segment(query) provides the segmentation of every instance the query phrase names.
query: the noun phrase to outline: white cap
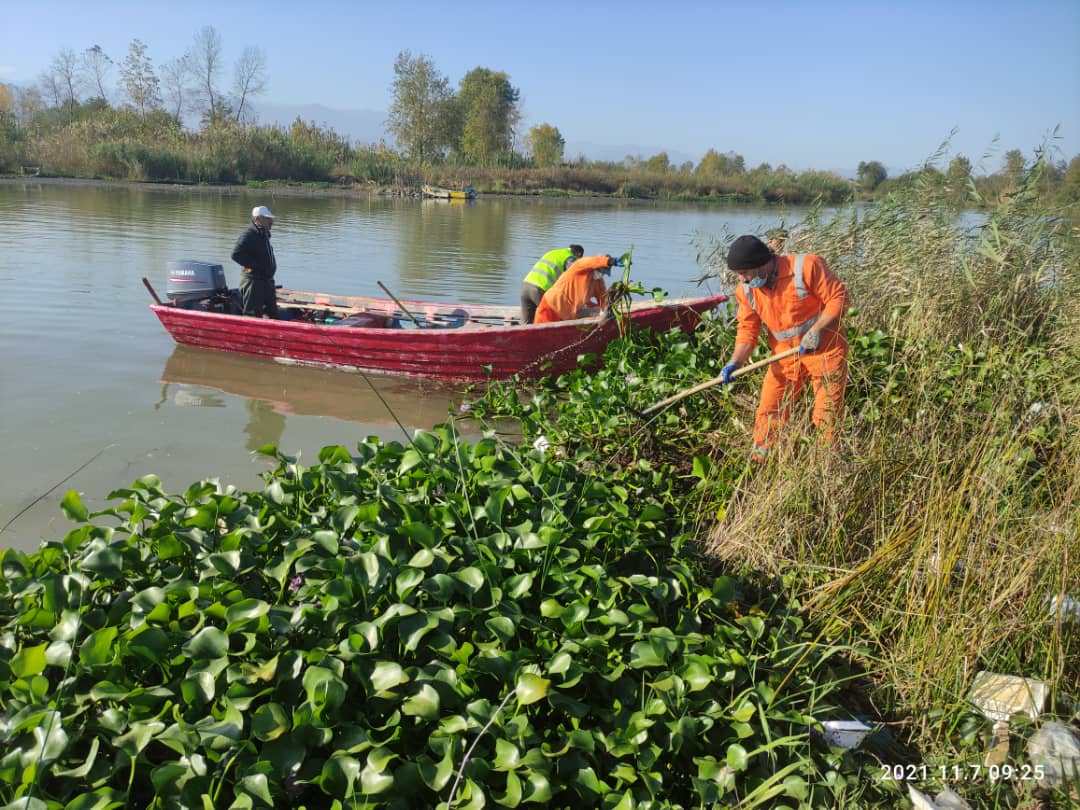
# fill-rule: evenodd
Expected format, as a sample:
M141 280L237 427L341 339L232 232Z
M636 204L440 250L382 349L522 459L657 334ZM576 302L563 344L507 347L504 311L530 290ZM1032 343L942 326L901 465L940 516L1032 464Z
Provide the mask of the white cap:
M251 214L252 218L261 217L269 219L274 219L274 216L270 210L265 206L258 206L253 208Z

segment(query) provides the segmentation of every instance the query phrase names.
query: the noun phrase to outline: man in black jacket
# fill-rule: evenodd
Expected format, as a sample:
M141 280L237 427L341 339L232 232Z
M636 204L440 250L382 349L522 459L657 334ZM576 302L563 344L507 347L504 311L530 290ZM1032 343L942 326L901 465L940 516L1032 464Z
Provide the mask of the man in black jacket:
M271 232L274 216L266 206L257 206L252 211L252 223L239 238L233 251L231 258L243 267L239 287L243 315L276 318L278 314L274 281L276 261L271 243Z

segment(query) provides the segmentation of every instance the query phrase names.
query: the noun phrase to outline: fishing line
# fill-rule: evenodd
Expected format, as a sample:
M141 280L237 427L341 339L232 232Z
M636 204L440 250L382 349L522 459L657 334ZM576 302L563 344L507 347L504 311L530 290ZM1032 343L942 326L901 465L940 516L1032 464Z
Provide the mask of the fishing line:
M13 523L42 500L48 496L58 487L88 466L107 450L117 445L114 443L110 443L97 452L93 456L63 479L55 484L36 498L4 524L0 529L0 534L7 530Z

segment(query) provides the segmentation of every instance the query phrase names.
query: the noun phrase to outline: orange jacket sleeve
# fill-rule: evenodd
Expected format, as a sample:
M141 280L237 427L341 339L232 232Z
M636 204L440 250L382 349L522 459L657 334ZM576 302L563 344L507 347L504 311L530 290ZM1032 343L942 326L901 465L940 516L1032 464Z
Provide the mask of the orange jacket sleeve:
M744 343L756 346L761 330L761 318L748 304L743 285L739 284L735 289L735 296L737 303L737 321L736 344Z

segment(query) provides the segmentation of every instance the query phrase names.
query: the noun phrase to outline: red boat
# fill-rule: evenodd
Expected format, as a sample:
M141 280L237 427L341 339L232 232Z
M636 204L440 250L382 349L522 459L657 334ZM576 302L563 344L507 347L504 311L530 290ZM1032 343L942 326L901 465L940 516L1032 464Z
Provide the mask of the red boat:
M619 335L620 323L612 318L601 321L594 317L556 323L521 325L518 308L334 295L278 289L278 305L286 319L252 318L230 313L229 296L236 293L223 288L223 272L211 288L192 290L171 273L168 302L162 302L144 278L156 302L150 306L172 337L180 344L267 357L284 364L340 368L344 370L458 381L477 381L558 374L577 367L580 354L602 352L608 342ZM690 333L698 324L701 314L728 300L724 295L635 303L622 323L661 331L678 328ZM183 262L184 268L200 263Z

